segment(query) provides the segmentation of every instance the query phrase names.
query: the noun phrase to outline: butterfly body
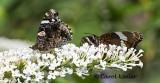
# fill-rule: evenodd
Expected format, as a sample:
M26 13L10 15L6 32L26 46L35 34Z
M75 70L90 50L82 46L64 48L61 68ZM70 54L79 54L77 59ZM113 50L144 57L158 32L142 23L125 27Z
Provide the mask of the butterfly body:
M38 32L37 37L36 44L31 47L31 48L35 50L46 51L51 49L60 47L65 44L72 39L72 32L69 26L58 18L58 12L55 10L52 9L45 13L45 16L44 16L42 21L41 22Z
M98 46L100 44L104 44L108 46L110 44L114 44L118 46L125 46L129 48L133 47L134 49L141 40L142 42L143 37L141 36L143 35L137 32L130 32L126 31L122 31L120 32L115 32L103 34L100 36L95 36L95 35L83 37L82 39L82 43L88 43L89 45L93 45ZM94 42L97 41L99 42Z

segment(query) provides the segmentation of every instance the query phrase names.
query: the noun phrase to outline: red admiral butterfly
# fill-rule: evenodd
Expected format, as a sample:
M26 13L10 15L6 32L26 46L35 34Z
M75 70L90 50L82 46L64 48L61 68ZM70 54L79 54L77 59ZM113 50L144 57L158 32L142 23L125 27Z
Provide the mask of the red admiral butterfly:
M89 45L93 45L98 46L100 44L104 44L108 46L110 44L114 44L120 46L125 46L129 48L134 47L132 48L136 48L137 44L141 41L142 41L143 37L141 33L135 32L121 31L123 32L115 32L103 34L100 36L99 37L95 35L90 36L86 36L82 38L81 43L88 43Z
M45 51L55 48L59 47L65 44L72 39L72 32L69 26L65 23L59 19L58 15L58 11L54 10L55 9L50 9L50 10L46 12L43 18L43 20L42 20L39 28L37 37L36 44L31 47L32 49L37 50L37 49L41 51Z

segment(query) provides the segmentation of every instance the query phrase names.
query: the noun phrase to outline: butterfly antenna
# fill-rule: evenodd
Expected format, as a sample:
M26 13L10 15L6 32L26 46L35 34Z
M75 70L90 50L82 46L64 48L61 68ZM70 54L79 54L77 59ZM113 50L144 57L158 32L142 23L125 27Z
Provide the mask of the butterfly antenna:
M95 35L93 34L84 32L84 34Z

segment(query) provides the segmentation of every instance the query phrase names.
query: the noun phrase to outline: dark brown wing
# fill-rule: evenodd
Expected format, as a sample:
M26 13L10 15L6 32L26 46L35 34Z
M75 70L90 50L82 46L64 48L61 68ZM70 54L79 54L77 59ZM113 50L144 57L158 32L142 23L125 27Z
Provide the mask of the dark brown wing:
M137 32L133 32L123 31L122 32L118 32L108 33L101 35L99 38L100 43L107 44L105 45L114 44L120 46L125 46L129 48L134 47L134 49L141 40L142 42L143 37L141 36L143 35Z
M45 51L55 48L59 47L67 43L68 41L72 39L72 33L70 27L65 23L61 21L58 17L58 12L55 10L52 9L50 10L47 12L46 11L44 18L43 16L43 20L42 20L39 28L37 37L36 44L31 47L31 48L35 50L37 49L41 51Z

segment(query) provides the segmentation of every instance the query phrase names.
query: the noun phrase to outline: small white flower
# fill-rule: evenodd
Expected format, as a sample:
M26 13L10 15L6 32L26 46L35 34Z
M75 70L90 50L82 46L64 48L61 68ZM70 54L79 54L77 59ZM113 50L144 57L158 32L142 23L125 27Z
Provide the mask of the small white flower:
M59 64L58 65L56 60L54 60L53 63L50 64L49 68L50 70L54 70Z
M44 59L48 59L47 56L47 54L42 54L42 58Z
M76 68L76 74L81 77L83 75L89 75L88 72L87 68L81 67L83 68Z
M93 45L90 46L90 45L86 43L79 47L78 47L73 44L68 44L64 45L60 48L55 48L52 53L41 53L40 51L36 51L31 49L23 49L25 48L19 49L15 49L7 51L0 52L0 82L5 82L3 83L9 82L13 82L16 80L13 78L17 78L16 81L20 83L20 81L19 77L22 77L26 83L29 82L49 82L53 79L55 79L58 77L65 77L67 73L68 74L72 74L74 73L82 78L90 74L89 70L91 69L100 70L104 70L108 67L112 67L121 69L124 71L128 71L126 70L131 69L135 66L138 66L143 67L143 63L141 62L140 57L143 56L143 50L139 50L137 53L137 50L133 48L127 49L127 47L122 46L124 47L113 45L109 45L107 48L106 45L100 44L97 48ZM9 70L12 74L12 78L4 78L5 72L9 72Z
M100 60L100 65L103 71L104 69L105 71L106 65L106 61L104 61Z
M49 71L48 76L47 78L50 79L56 79L56 76L60 76L59 75L60 72L56 71L52 72L53 71Z
M67 70L68 74L72 74L73 73L73 69L69 68L67 68Z
M17 79L18 83L22 83L19 78Z
M49 71L49 74L47 78L50 79L55 79L56 77L52 71Z
M52 60L55 59L55 55L48 53L47 52L47 57Z
M5 83L8 83L10 80L6 78L2 81Z
M119 53L119 60L121 61L125 61L125 58L124 53L120 52Z
M12 76L15 77L20 77L21 75L18 69L10 71L12 72Z
M142 69L143 65L143 64L140 60L138 66L140 66Z
M40 82L40 80L44 78L44 73L39 71L34 73L35 77L35 81Z
M26 81L31 81L31 77L29 76L27 76L26 79Z

